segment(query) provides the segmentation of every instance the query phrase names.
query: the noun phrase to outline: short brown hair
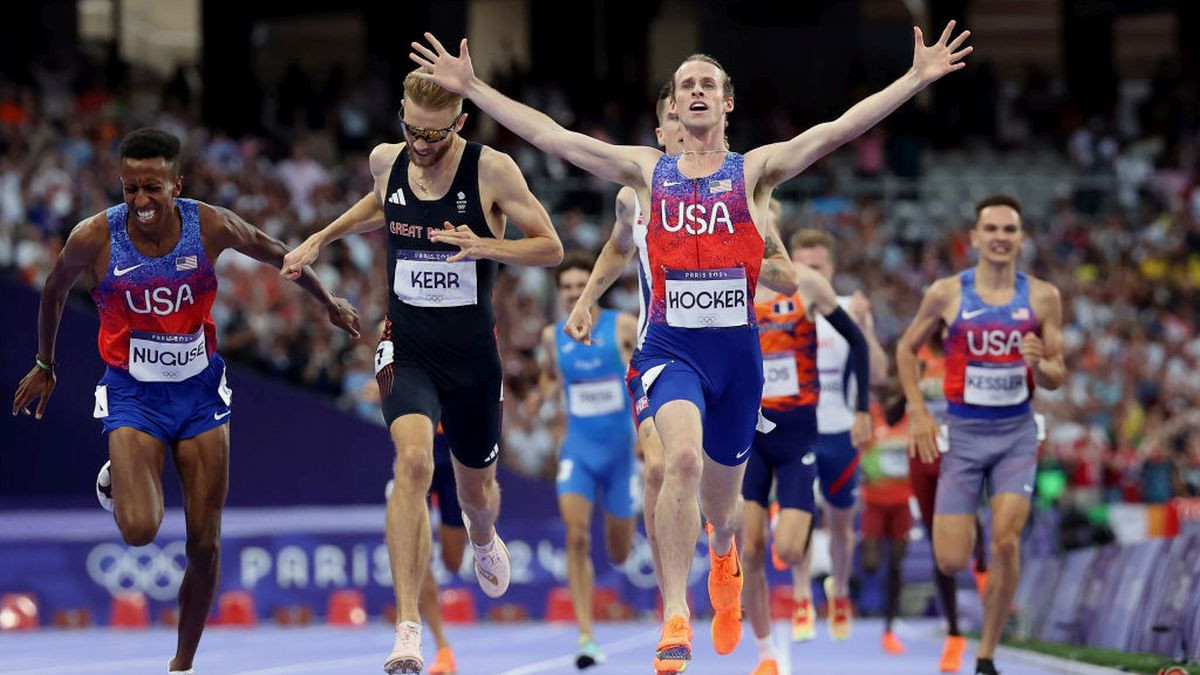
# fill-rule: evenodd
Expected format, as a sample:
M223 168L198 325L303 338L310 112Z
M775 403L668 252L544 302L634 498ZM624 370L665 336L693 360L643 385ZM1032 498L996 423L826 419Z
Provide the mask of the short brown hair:
M566 253L562 261L555 271L555 282L558 284L563 273L573 269L579 269L590 274L593 268L595 261L594 256L588 252L583 250L573 250Z
M1011 195L1002 193L992 195L984 198L977 203L975 209L977 220L984 209L991 206L1005 206L1013 209L1019 216L1022 215L1022 209L1020 201L1015 197Z
M462 111L462 97L443 88L427 78L420 77L417 73L429 73L428 69L422 67L408 73L404 80L404 99L426 108L437 110L453 108L457 113Z
M734 89L731 77L721 64L713 57L707 54L701 53L695 53L682 60L676 71L685 64L690 62L697 61L707 63L716 67L722 74L721 84L722 86L723 98L730 99L734 98ZM670 94L673 98L675 91L675 76L673 72L670 82L671 89Z
M658 125L662 126L670 107L670 102L672 95L672 82L666 82L660 89L656 100L655 111Z
M791 250L803 249L805 248L824 247L832 257L835 252L835 241L831 235L825 231L811 228L807 228L796 231L790 238L789 242Z

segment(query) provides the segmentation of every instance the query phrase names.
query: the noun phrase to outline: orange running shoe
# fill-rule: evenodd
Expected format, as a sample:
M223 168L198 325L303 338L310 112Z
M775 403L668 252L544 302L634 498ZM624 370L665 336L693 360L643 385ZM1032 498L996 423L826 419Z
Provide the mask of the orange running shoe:
M778 675L779 671L777 661L774 659L765 659L760 661L750 675Z
M832 575L826 577L823 584L826 595L829 602L828 615L831 637L836 641L843 641L850 638L852 627L852 611L850 599L846 597L836 597L834 593L834 581Z
M656 675L667 675L684 672L691 658L692 630L688 619L681 615L672 615L664 623L655 656L654 665Z
M431 675L455 675L457 671L456 665L453 653L450 647L446 646L438 649L434 660L428 672Z
M966 644L964 636L948 636L945 643L939 667L940 672L947 673L951 673L958 672L961 668L963 656Z
M887 653L895 655L900 655L905 652L905 648L903 644L893 632L889 631L885 631L882 636L882 647Z
M792 642L798 642L809 641L815 639L815 614L810 597L797 601L792 616Z
M742 569L740 565L735 536L731 541L731 548L725 555L717 556L711 545L713 529L709 524L706 528L709 538L710 569L708 577L708 586L710 602L714 612L728 611L740 606L740 596L743 585Z

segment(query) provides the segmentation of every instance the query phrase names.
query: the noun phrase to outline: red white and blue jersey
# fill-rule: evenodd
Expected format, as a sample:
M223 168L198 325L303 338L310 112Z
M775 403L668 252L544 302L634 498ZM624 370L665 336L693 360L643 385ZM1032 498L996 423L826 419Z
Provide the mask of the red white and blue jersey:
M111 250L107 272L92 292L101 320L98 342L100 356L112 367L128 371L131 376L142 382L176 382L185 380L205 370L216 347L216 329L210 311L216 296L217 281L213 266L203 248L198 202L178 197L175 201L182 221L180 239L174 250L160 257L146 257L136 249L127 232L128 205L122 204L107 208L106 216L110 234Z
M776 295L772 300L755 303L755 307L763 355L764 381L762 404L763 409L786 411L804 407L816 408L822 388L817 367L818 344L816 324L807 318L801 296L797 293L790 296Z
M960 272L961 292L961 308L949 327L945 345L945 368L944 391L950 413L957 416L975 418L1004 418L1030 413L1034 381L1032 372L1025 363L1020 348L1022 336L1027 333L1039 333L1039 326L1030 301L1029 281L1025 274L1017 272L1013 298L1007 305L989 305L982 300L975 287L975 269Z
M724 328L754 325L753 299L762 259L764 242L752 218L746 192L743 155L728 152L722 165L710 176L690 179L679 172L678 163L681 155L663 156L655 167L651 189L650 220L643 239L635 230L635 238L640 249L639 269L649 296L648 318L650 323L679 328Z

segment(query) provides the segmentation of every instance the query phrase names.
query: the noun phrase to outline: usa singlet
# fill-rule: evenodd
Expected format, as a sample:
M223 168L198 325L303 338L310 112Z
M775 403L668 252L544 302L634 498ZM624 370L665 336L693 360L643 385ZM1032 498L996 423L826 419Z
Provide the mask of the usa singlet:
M1017 272L1014 297L1006 306L985 304L975 289L975 269L961 272L961 309L949 327L945 345L945 369L944 390L949 412L959 417L998 418L1014 416L1030 412L1030 402L1034 386L1033 374L1023 360L1020 348L1022 336L1026 333L1037 333L1040 329L1029 298L1029 282L1025 274Z
M648 324L635 367L641 379L647 405L654 416L665 402L688 399L698 407L705 424L704 448L717 461L731 466L744 462L754 435L761 395L761 354L752 304L765 244L752 218L747 197L742 155L729 151L720 167L708 177L686 178L678 168L679 156L663 156L655 168L651 189L650 220L644 241L640 241L643 278L649 290Z
M127 231L128 205L120 204L105 211L110 237L110 257L106 272L92 292L101 320L98 342L99 352L108 366L96 389L94 416L100 420L106 433L125 426L150 434L166 444L197 436L230 420L232 393L226 383L224 362L216 352L216 331L210 312L217 291L217 278L201 241L200 204L190 199L174 199L181 220L180 240L172 251L160 257L146 257L136 249Z

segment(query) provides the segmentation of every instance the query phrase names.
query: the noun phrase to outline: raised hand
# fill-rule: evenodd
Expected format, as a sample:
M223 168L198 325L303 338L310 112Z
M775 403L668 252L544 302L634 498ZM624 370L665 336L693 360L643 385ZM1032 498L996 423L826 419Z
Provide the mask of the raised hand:
M914 54L912 70L918 77L922 85L928 85L949 73L965 67L964 58L974 50L971 46L961 47L970 35L970 31L964 31L952 40L950 39L957 22L950 20L937 42L930 46L925 46L923 34L919 27L914 27Z
M305 267L312 264L318 258L319 248L309 238L294 249L285 254L281 270L281 275L290 280L295 280L302 274Z
M469 53L467 39L463 38L460 43L460 54L456 57L451 55L430 32L423 34L430 45L430 48L418 42L411 43L410 59L428 71L423 73L419 72L418 76L431 80L444 89L460 95L465 95L468 86L475 76Z
M36 419L41 420L48 401L56 384L56 377L52 370L45 369L36 364L20 382L14 400L12 412L14 416L21 412L30 415L29 406L35 401L40 400L33 414Z
M330 322L342 329L354 339L358 339L360 335L360 327L358 313L352 304L344 298L336 297L328 308Z

